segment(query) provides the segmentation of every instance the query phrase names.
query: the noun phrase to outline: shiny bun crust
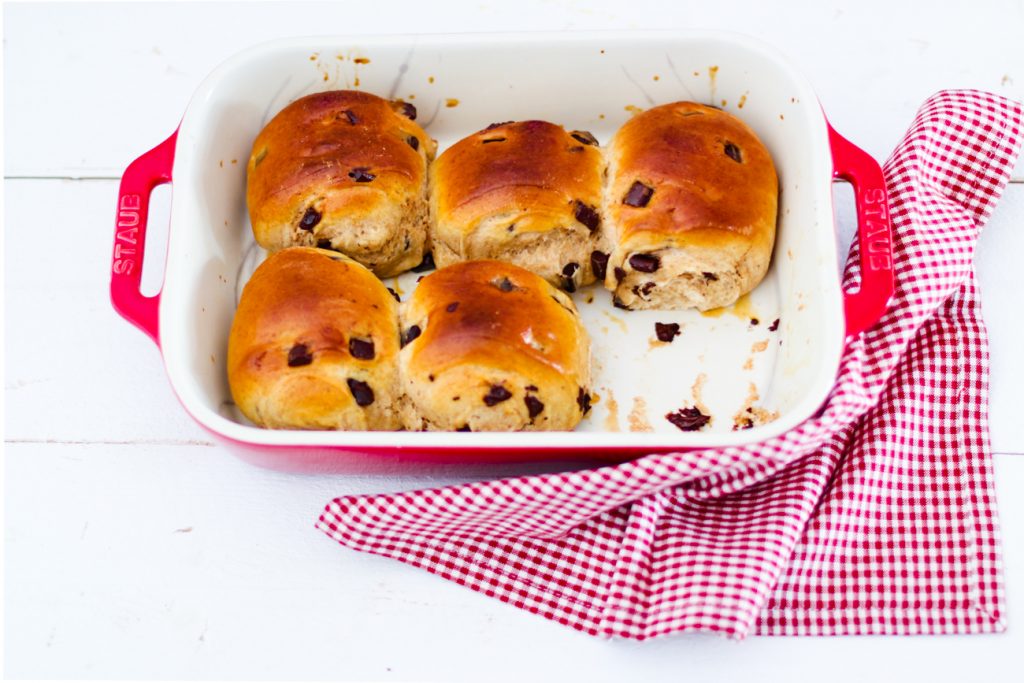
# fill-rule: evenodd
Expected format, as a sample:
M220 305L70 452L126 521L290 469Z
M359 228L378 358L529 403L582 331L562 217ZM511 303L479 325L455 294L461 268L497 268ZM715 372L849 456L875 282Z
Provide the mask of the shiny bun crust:
M403 347L398 357L403 388L403 421L409 430L502 431L537 430L572 430L590 408L590 341L570 298L538 276L509 263L487 260L459 263L437 271L424 278L402 308Z
M778 178L770 154L751 129L739 119L719 109L689 102L678 102L652 108L636 116L620 128L608 147L609 179L605 200L605 214L613 247L607 270L606 287L614 291L617 306L634 309L695 307L702 310L728 305L760 283L768 268L775 238L778 191Z
M597 250L605 250L600 220L604 160L596 139L586 131L568 131L557 125L540 120L494 124L457 142L441 154L431 168L431 207L434 220L433 245L435 262L442 267L462 260L499 259L525 268L569 292L594 281L590 255Z
M401 273L422 261L428 225L427 166L437 145L414 120L416 110L407 104L391 102L368 93L356 91L331 91L308 95L288 105L269 122L255 139L248 165L247 203L256 241L271 252L291 246L314 246L342 252L384 277Z
M235 315L228 344L228 378L233 399L243 414L257 426L287 429L392 430L400 427L397 415L398 304L386 287L367 269L347 257L332 251L298 247L275 252L257 269L245 287Z

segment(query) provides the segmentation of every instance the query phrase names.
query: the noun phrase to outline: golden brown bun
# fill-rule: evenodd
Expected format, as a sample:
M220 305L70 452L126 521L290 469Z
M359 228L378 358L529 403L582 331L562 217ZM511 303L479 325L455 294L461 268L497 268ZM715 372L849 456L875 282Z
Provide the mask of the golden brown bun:
M413 113L412 108L360 91L331 91L305 96L282 109L257 136L248 165L247 201L256 241L270 252L292 246L318 246L343 252L383 277L397 275L422 261L428 220L426 167L437 146L421 127L401 112Z
M423 279L402 309L402 331L406 344L398 356L405 395L403 415L406 429L494 431L539 430L572 430L590 408L590 354L588 337L570 298L536 275L511 264L490 260L464 262L438 270Z
M249 420L261 427L296 429L388 430L400 428L396 410L398 385L397 362L398 346L397 303L384 285L368 270L344 256L332 251L298 247L275 252L257 269L245 287L234 318L228 345L228 378L234 402Z
M435 223L432 237L435 261L440 268L458 261L493 258L517 264L570 291L594 281L590 255L595 250L605 251L600 224L603 158L596 140L587 132L567 131L560 126L542 121L497 123L460 141L442 153L431 167L431 207Z
M774 243L779 182L770 154L751 129L738 118L715 108L689 102L680 102L654 107L634 117L619 129L609 146L609 184L606 196L606 214L614 246L608 266L606 286L614 291L619 304L629 308L697 308L704 310L729 305L760 282L767 271Z

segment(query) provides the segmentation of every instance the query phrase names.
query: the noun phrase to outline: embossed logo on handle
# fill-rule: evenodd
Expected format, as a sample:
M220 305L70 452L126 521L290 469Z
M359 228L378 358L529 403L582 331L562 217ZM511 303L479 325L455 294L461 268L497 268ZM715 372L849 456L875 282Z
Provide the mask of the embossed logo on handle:
M863 253L867 255L871 267L876 270L892 270L890 235L886 227L886 222L888 218L885 191L881 189L875 189L866 191L864 197L865 205L864 216L866 221L865 232L866 244L862 246Z
M140 219L141 197L136 194L127 194L122 197L118 212L117 230L114 249L114 259L112 267L114 275L130 275L136 268L135 256L137 252L138 235Z

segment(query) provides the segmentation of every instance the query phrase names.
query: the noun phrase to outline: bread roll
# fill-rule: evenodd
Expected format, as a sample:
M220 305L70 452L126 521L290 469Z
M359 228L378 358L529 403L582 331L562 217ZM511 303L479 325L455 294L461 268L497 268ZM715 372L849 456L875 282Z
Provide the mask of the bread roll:
M434 260L440 268L462 260L499 259L526 268L569 292L594 281L592 254L600 250L599 268L603 266L605 250L600 223L603 156L593 135L579 131L569 132L557 125L541 121L496 123L460 141L442 153L431 167L431 207L435 222L433 236Z
M636 116L620 128L609 145L609 179L605 209L613 246L606 276L606 287L614 291L616 306L633 309L676 309L693 307L703 310L729 305L759 284L768 269L775 237L778 190L777 175L769 153L751 129L736 117L718 109L690 102L680 102L654 107Z
M389 430L400 428L397 413L398 304L389 291L370 271L343 255L327 250L298 247L275 252L257 269L245 287L234 318L228 345L228 378L234 402L248 419L260 427L294 429Z
M426 166L436 151L436 143L413 121L416 109L407 104L390 102L372 94L356 91L331 91L305 96L282 109L257 136L249 160L247 198L251 222L257 242L271 252L291 246L313 246L341 251L383 277L397 275L422 261L428 221Z
M471 431L572 430L590 409L590 342L570 297L528 271L507 263L488 260L457 263L425 277L402 308L403 344L399 361L404 392L403 419L407 429Z

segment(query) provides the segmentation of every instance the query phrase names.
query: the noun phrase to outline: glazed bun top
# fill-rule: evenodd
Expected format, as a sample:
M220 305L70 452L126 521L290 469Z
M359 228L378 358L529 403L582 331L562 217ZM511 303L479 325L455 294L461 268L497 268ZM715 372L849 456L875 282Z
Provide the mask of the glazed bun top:
M690 231L721 231L755 239L763 232L774 233L778 193L778 180L771 156L753 131L737 117L716 108L690 102L678 102L655 107L635 116L622 126L613 138L609 149L611 184L608 190L608 208L620 242L628 242L640 233L656 233L661 240L667 237L683 238Z
M481 220L506 212L517 212L522 214L516 222L516 232L540 231L563 227L567 213L571 219L577 201L595 210L600 204L603 157L595 139L588 132L566 131L563 127L543 121L524 121L494 124L459 141L440 155L432 166L432 200L442 237L452 242L452 236L443 234L447 231L456 231L466 234L473 232Z
M290 222L294 195L315 187L347 189L345 203L347 210L372 210L381 197L401 202L424 185L427 159L433 158L435 143L410 116L415 110L403 103L389 101L366 92L341 90L308 95L288 105L265 126L255 140L248 166L248 204L254 228L268 222Z
M545 376L557 381L562 377L575 378L589 368L589 342L571 299L537 275L511 264L489 260L459 263L439 270L422 280L408 302L403 316L406 328L417 325L421 335L414 344L410 370L428 369L439 374L453 365L475 364L500 368L532 377Z

